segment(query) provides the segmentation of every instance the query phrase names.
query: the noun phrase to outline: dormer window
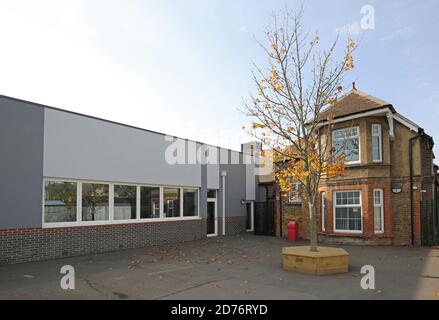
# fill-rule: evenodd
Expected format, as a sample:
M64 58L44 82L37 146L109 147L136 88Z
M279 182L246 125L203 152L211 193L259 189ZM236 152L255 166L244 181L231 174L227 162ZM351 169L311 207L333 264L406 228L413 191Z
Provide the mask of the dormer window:
M346 164L356 164L360 163L360 146L359 131L359 127L351 127L333 131L332 135L332 139L333 149L335 157L344 156Z

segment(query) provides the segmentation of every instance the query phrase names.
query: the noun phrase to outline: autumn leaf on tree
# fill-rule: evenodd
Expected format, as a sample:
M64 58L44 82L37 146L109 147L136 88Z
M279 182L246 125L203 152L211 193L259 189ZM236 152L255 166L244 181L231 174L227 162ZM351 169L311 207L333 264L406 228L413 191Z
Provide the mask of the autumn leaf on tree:
M272 24L265 33L265 39L259 43L268 60L267 64L263 66L254 65L252 73L256 94L244 103L244 113L252 120L252 127L245 131L251 136L262 142L264 146L272 151L275 178L282 192L295 191L296 182L300 182L300 192L308 204L311 251L317 251L316 202L319 186L322 180L343 174L345 170L345 160L343 155L334 154L328 141L333 128L334 114L326 111L337 106L338 96L341 92L344 75L354 68L353 52L357 48L355 43L349 36L342 48L342 53L338 54L339 37L326 49L321 48L321 40L318 34L311 35L303 26L303 7L296 11L284 10L273 15Z

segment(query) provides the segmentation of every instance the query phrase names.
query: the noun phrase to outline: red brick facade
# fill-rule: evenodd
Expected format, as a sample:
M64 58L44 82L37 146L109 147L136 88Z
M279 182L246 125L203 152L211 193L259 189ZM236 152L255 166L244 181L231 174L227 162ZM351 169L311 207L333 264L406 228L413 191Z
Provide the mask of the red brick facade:
M356 126L359 130L359 160L357 164L347 165L346 173L337 177L322 180L320 184L316 203L317 215L317 228L320 242L384 245L421 245L421 201L428 200L436 200L436 174L433 168L433 139L415 125L396 121L390 122L386 114L373 116L358 117L344 122L340 121L332 126L334 130ZM334 195L335 191L361 191L361 198L362 228L361 232L339 232L334 229ZM285 236L287 231L286 227L289 221L293 219L299 222L299 236L304 239L309 239L308 229L309 219L306 199L302 199L302 205L288 203L287 194L279 196L279 213L282 217L282 226L277 227L278 235L281 227ZM373 192L376 189L382 190L384 233L375 232L374 217L374 203ZM378 163L372 159L372 132L371 128L373 124L381 125L381 159ZM325 192L325 231L322 227L322 192ZM432 215L431 208L424 208L428 215ZM331 144L331 135L325 138ZM397 191L392 189L402 189Z

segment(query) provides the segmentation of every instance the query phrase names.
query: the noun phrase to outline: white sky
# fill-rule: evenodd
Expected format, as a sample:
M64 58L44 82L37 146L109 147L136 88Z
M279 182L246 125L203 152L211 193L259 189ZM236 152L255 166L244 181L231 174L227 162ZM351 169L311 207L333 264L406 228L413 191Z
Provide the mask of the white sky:
M267 60L254 38L263 39L263 31L269 23L271 12L287 5L295 7L299 0L124 0L0 0L0 94L11 96L199 141L239 150L241 143L251 140L240 128L249 122L238 110L253 88L250 71L252 60L260 65ZM346 76L346 87L355 80L358 89L392 103L396 110L421 126L437 140L436 150L439 154L438 100L439 62L435 54L439 49L439 33L436 32L439 1L427 0L420 2L408 0L371 0L366 3L362 0L305 1L305 27L312 31L319 30L322 44L335 38L337 32L349 28L361 42L354 56L355 69ZM361 7L368 3L376 9L376 29L365 31L358 27L361 17Z

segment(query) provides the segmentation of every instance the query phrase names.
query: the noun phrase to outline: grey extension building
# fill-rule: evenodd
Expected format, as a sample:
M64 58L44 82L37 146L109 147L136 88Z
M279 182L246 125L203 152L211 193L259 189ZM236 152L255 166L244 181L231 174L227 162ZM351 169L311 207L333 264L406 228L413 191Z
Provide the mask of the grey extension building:
M253 157L246 155L252 152L254 144L243 145L243 153L165 135L147 130L0 95L0 265L132 248L202 239L207 237L233 234L253 229L253 206L258 190Z

